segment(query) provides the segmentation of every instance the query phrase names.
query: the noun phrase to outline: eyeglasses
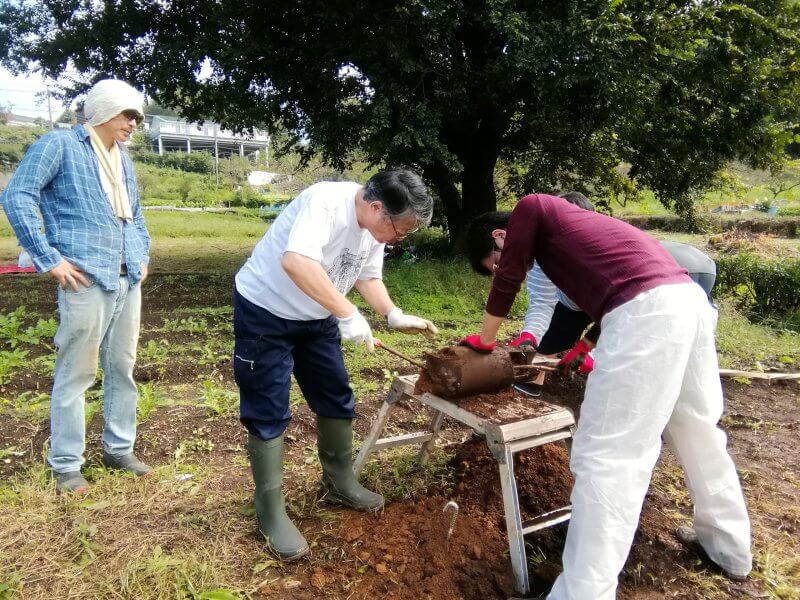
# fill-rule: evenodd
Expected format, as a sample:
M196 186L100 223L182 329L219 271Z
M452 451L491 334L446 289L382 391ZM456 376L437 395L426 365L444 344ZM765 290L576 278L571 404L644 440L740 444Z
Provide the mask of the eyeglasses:
M501 256L501 250L497 245L496 241L493 241L492 258L493 265L492 268L492 272L496 271L498 267Z
M401 235L396 228L394 224L392 217L387 215L387 219L388 219L394 231L395 235L395 240L400 241L406 238L410 235L419 231L420 227L418 226L408 231Z
M145 116L133 109L129 109L121 112L122 115L126 121L130 122L131 120L135 120L136 124L141 124Z

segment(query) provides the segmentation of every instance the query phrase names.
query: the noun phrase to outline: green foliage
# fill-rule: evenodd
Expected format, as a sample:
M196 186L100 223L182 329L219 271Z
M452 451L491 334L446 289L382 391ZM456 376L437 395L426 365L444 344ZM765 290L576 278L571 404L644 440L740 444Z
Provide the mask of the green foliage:
M237 392L218 387L209 379L203 380L202 405L209 409L216 415L232 414L238 413L239 407L239 396Z
M409 165L421 170L437 191L454 238L473 215L495 207L494 169L501 158L520 173L513 193L576 187L610 200L649 187L663 203L692 221L695 201L729 159L738 158L762 168L777 162L794 135L791 128L800 104L796 50L799 40L800 5L792 0L725 2L636 3L601 0L538 3L426 1L307 4L286 0L240 4L199 0L189 17L181 5L147 0L137 4L88 4L75 12L55 3L5 3L0 11L0 53L6 66L19 70L34 62L53 77L69 66L88 77L107 72L126 73L158 92L159 101L191 119L212 118L233 129L282 127L284 147L294 147L304 159L316 154L338 171L348 167L358 149L370 165ZM195 74L210 66L210 76L200 79Z
M778 215L785 217L800 217L800 206L785 206L778 209Z
M13 373L25 365L28 352L18 348L10 351L0 349L0 386L9 382Z
M800 312L800 260L794 259L771 260L746 252L731 256L724 256L717 259L718 274L715 290L719 293L732 295L751 311L762 318L790 318Z
M22 159L24 155L24 150L22 145L3 142L0 142L0 166L11 167L19 163Z
M160 371L164 370L170 353L169 342L165 339L155 340L151 339L145 344L140 344L137 354L139 364L144 367L155 367Z
M25 306L20 306L9 314L0 314L0 386L8 382L14 372L23 367L28 361L28 351L21 347L39 345L43 339L50 339L55 335L57 324L55 318L45 319L38 319L35 325L25 327L27 314Z
M154 382L149 381L146 383L138 385L137 414L137 423L141 423L148 420L152 411L156 408L165 404L166 402L160 392L155 386Z
M172 205L180 207L195 206L217 206L230 202L237 194L231 187L218 187L212 175L193 173L141 163L137 163L136 168L137 179L141 192L143 205Z
M254 168L248 158L237 156L231 156L231 157L219 159L219 171L220 177L222 177L236 186L241 186L246 184L249 173Z
M800 362L800 338L795 331L778 329L751 322L744 313L737 309L735 299L722 298L720 302L720 315L717 333L717 347L720 358L720 366L727 368L737 368L747 370L762 370L765 364L775 365L785 369L789 359L794 363Z
M176 152L166 152L161 155L153 152L141 151L133 154L134 160L140 163L192 173L210 174L214 172L214 160L212 155L206 152L199 151L190 153Z
M0 398L0 406L4 408L3 412L11 413L15 418L25 418L35 422L39 422L45 420L49 415L49 407L50 395L47 393L26 391L12 398Z
M192 315L186 318L176 319L165 319L161 330L167 332L177 332L200 333L204 333L208 331L209 327L208 323L206 319L200 318L195 319Z
M30 145L39 137L46 132L42 127L29 127L0 124L0 167L12 167L19 163Z

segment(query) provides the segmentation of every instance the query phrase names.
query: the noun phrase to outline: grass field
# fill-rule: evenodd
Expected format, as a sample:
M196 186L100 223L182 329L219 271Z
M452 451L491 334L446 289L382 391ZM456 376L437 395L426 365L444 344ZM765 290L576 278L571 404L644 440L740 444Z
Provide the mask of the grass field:
M46 448L48 404L54 353L51 342L55 315L51 282L38 276L0 280L0 379L0 598L190 598L194 600L226 600L232 598L381 598L365 587L377 573L374 559L352 558L350 547L342 541L351 518L318 502L313 419L295 385L290 399L295 413L286 462L290 507L312 544L312 561L295 567L270 559L253 530L248 469L229 359L232 348L230 294L233 275L269 225L252 214L231 215L149 212L145 214L153 238L152 279L144 285L143 320L137 371L140 384L139 447L157 468L157 477L143 482L105 471L96 460L103 399L96 387L87 395L89 497L81 499L57 497L42 459ZM752 582L766 597L797 600L800 596L800 543L795 535L800 519L796 500L800 482L796 461L796 415L800 404L795 387L771 388L744 380L725 384L735 408L722 420L732 440L754 520L756 568ZM366 311L381 339L415 357L477 329L490 280L471 274L462 258L406 262L387 260L385 280L398 306L434 320L442 331L437 341L387 332L380 319ZM623 598L668 597L698 599L736 598L748 595L667 544L661 545L665 529L653 534L649 519L623 577ZM451 427L427 468L415 467L414 452L397 449L383 454L365 470L366 481L402 507L433 494L450 493L457 484L451 460L465 432ZM752 323L723 300L718 335L721 365L750 370L772 362L800 371L800 340L797 334ZM411 368L389 354L345 347L345 358L361 416L356 433L360 440L393 378ZM646 515L671 525L687 522L691 512L677 463L668 454L656 472ZM559 541L529 548L530 570L540 573L558 567ZM406 432L425 423L427 416L411 405L400 410L401 418L389 427L393 434ZM316 568L328 574L352 561L352 573L329 590L315 586ZM0 264L16 258L16 245L6 221L0 217ZM502 335L510 336L518 329L525 298L519 297ZM680 558L653 563L655 551ZM676 237L702 247L702 236Z

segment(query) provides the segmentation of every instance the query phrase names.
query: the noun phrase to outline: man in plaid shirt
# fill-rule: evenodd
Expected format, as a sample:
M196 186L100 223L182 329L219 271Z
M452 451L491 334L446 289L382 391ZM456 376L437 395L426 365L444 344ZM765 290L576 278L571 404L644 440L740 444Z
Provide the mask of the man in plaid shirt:
M139 92L124 82L110 79L99 81L88 93L84 107L88 123L66 131L54 131L43 136L30 147L0 199L21 246L28 252L37 271L47 273L58 281L59 326L54 340L58 351L51 400L51 440L48 461L54 473L58 491L85 493L89 487L80 470L85 446L84 393L94 382L99 358L103 371L104 402L103 461L106 466L145 475L153 471L133 455L136 426L137 390L133 375L139 331L142 281L147 277L150 241L141 211L132 163L124 146L143 117L143 98Z

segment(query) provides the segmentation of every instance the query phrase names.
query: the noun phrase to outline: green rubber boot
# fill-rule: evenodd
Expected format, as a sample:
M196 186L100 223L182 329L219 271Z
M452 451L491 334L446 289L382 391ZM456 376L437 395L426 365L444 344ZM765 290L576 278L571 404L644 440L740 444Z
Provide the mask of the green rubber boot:
M247 447L255 486L254 502L259 524L259 530L266 539L269 549L283 561L297 560L308 552L309 547L304 537L286 514L284 498L282 491L282 481L284 440L282 436L266 441L249 434Z
M384 497L361 486L353 471L352 458L352 420L317 416L318 432L318 452L323 471L322 483L325 493L323 500L332 503L370 512L377 512L384 507Z

